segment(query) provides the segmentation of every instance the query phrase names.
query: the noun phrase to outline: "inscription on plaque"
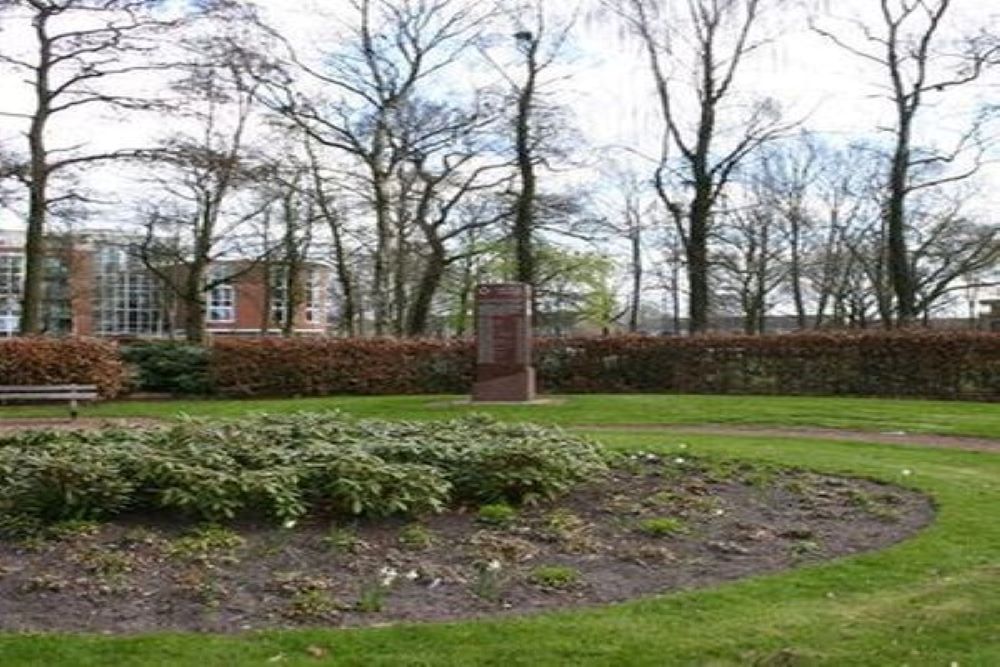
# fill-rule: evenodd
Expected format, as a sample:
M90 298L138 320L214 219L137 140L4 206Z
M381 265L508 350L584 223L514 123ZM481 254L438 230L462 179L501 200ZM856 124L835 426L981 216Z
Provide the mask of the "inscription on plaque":
M477 290L476 312L477 332L477 380L473 395L474 401L519 402L534 400L535 395L535 377L531 362L530 307L530 288L522 284L494 284L480 286Z

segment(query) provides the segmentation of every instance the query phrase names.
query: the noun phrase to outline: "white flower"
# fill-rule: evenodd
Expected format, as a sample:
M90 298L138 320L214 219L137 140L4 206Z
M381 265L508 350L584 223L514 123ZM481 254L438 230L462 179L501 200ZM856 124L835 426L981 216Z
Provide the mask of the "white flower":
M717 509L714 511L714 515L717 516L723 516L725 513L723 509Z
M674 459L674 463L681 465L685 463L685 459L681 457L678 457Z
M284 529L290 529L294 528L297 524L297 520L293 519L288 519L282 524Z
M500 560L494 559L489 562L486 567L486 571L491 572L496 572L500 570L502 566Z
M418 579L420 575L417 570L410 570L404 575L406 579L410 581L414 581Z
M913 473L913 471L909 469L903 469L900 473L904 476L911 476Z
M686 443L681 443L677 446L680 447L678 448L683 450L688 448L688 444Z
M381 582L384 587L387 587L392 585L398 577L398 572L394 569L390 567L385 567L380 570Z

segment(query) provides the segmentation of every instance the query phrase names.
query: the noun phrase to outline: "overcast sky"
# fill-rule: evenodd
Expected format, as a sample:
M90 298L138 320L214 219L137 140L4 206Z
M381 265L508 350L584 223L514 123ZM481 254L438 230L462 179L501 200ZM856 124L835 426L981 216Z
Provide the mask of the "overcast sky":
M777 37L772 46L757 53L747 66L741 88L751 95L768 95L780 101L787 118L803 118L805 127L845 141L858 137L875 137L878 124L890 122L891 109L877 87L885 73L836 47L807 27L810 11L828 28L851 31L849 26L834 21L829 15L875 19L876 0L813 1L807 10L805 1L786 2L783 11L773 13L761 29ZM595 146L623 145L655 154L661 128L652 95L651 80L635 45L620 36L621 31L611 17L593 19L589 6L578 21L567 60L557 73L559 98L574 109L581 132ZM273 21L301 50L337 43L336 23L329 15L343 10L345 4L334 0L258 0ZM53 131L58 146L90 140L108 145L140 145L171 127L168 120L116 123L108 114L97 117L68 116L56 121ZM986 102L1000 103L1000 89L996 76L934 105L923 118L921 139L946 144L951 132L963 126L971 109ZM952 33L1000 23L1000 4L991 0L956 0L950 29ZM30 89L9 72L0 72L0 111L16 111L30 108ZM3 50L22 50L29 44L29 33L7 20L0 45ZM0 118L0 139L22 146L23 122ZM983 196L984 209L1000 209L1000 187L993 187ZM573 5L567 0L550 0L552 7L562 10ZM1000 184L1000 170L992 167L991 183ZM103 173L105 185L116 176Z

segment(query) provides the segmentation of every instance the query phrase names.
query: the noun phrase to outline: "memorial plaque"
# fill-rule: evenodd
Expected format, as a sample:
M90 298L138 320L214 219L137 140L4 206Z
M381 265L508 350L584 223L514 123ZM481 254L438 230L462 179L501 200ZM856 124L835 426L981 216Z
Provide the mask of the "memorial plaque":
M521 283L480 285L477 289L476 308L477 336L477 380L473 393L473 400L483 402L523 402L535 400L535 372L531 365L531 288Z

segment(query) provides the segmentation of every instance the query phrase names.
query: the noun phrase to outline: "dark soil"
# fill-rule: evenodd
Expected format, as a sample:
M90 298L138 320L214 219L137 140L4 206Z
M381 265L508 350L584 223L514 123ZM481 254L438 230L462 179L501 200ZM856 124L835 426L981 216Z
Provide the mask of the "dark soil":
M362 626L407 621L435 621L608 603L715 583L885 547L915 533L934 518L930 500L915 492L877 483L739 463L717 463L639 455L608 477L555 503L523 508L507 525L483 524L475 507L431 517L417 523L399 519L333 523L316 519L287 529L249 522L211 529L146 515L108 524L61 524L42 537L0 543L0 630L129 633L164 631L236 632L262 628ZM643 526L666 530L660 537L643 531ZM676 519L646 526L645 519ZM537 570L549 566L568 568L564 570Z

